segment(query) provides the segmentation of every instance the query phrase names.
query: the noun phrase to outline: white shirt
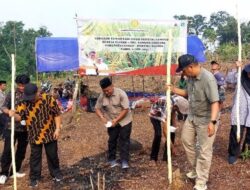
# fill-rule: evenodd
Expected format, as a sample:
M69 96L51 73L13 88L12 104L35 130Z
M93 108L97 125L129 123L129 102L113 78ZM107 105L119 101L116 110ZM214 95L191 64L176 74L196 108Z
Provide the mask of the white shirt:
M94 60L90 59L89 58L84 66L89 67L87 66L92 67L96 67L96 62ZM95 68L91 69L93 68L89 69L91 68L87 69L86 70L86 75L97 75L96 70Z
M97 65L96 65L98 69L99 75L110 75L108 73L104 72L101 71L108 70L108 67L106 63L102 62L98 64L97 62Z
M5 94L1 89L0 92L0 107L1 108L4 102L5 98ZM2 112L2 111L0 108L0 112L1 114Z

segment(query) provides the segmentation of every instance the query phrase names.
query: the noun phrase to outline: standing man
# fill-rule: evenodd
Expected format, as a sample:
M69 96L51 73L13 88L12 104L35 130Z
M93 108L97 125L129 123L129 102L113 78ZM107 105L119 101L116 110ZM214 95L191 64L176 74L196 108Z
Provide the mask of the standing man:
M122 169L126 169L129 168L128 162L129 160L129 155L130 137L132 125L132 116L129 107L129 102L127 94L121 89L114 87L110 79L107 77L100 80L100 85L102 89L102 93L100 95L98 99L95 107L96 113L100 118L105 126L108 127L108 133L109 137L108 144L108 160L111 167L114 167L118 165L118 162L116 160L116 153L117 141L119 137L120 154Z
M215 61L211 61L211 71L214 75L217 82L218 89L219 95L219 101L220 111L221 111L223 107L223 103L225 100L225 88L226 84L225 77L219 70L220 70L220 66L218 62Z
M250 93L250 64L247 64L242 71L241 76L241 80L239 84L240 88L240 92L237 92L237 87L236 89L233 101L231 115L231 128L229 137L228 156L228 160L229 164L235 164L237 160L237 159L241 152L240 147L241 149L241 142L243 142L242 151L243 153L247 148L249 151L250 145ZM239 131L241 132L240 137L240 142L237 141L237 122L236 101L237 93L241 93L239 95L239 118L241 130ZM242 67L242 63L237 61L236 65ZM244 130L246 130L245 138L244 136Z
M208 71L200 66L194 56L186 54L179 57L178 61L179 65L176 72L182 71L184 75L188 77L187 84L187 89L185 90L173 87L171 87L172 92L181 96L188 97L189 105L189 113L182 130L181 138L188 160L192 167L192 170L186 174L188 178L196 179L194 189L197 190L206 190L207 186L206 184L208 180L212 157L213 148L213 144L215 137L217 129L217 118L219 110L219 98L217 85L213 74ZM198 147L196 147L196 139L198 143Z
M1 80L0 81L0 139L2 138L3 132L5 128L6 122L6 118L5 114L1 111L1 108L4 102L5 98L6 82L7 81Z
M31 83L25 86L24 91L24 102L20 104L17 108L17 113L11 110L9 114L10 116L14 116L16 120L21 121L25 121L29 136L29 141L31 149L30 162L30 186L34 187L38 186L38 182L41 178L42 160L42 149L44 145L50 174L57 183L62 180L61 172L59 166L58 149L57 142L59 135L61 125L60 110L55 100L52 96L48 95L45 93L40 94L36 85Z
M12 175L11 165L12 161L11 154L11 122L10 117L8 117L11 107L11 93L12 92L8 93L3 104L2 108L1 108L4 114L6 114L7 121L7 126L4 132L5 141L4 142L4 147L1 160L1 167L0 184L5 184L6 181L8 177ZM16 153L15 157L16 165L16 172L17 170L16 176L20 178L25 176L25 173L20 173L21 166L23 161L25 157L26 150L28 143L27 138L28 136L27 131L25 127L25 124L20 122L15 122L14 143L15 141L16 147ZM30 82L30 78L26 75L18 75L15 80L16 85L17 87L15 91L15 107L21 102L23 101L24 90L24 86Z

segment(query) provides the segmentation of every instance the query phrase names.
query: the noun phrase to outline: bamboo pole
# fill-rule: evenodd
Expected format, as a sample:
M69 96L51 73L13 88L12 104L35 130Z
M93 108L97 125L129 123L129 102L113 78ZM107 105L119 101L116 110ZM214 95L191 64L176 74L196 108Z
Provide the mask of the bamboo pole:
M105 174L103 174L103 188L101 189L105 190Z
M73 101L72 99L73 103L72 112L73 114L76 110L76 102L78 91L79 85L79 81L77 78L75 89L73 95Z
M17 186L16 171L15 153L14 139L15 121L14 117L11 117L11 147L12 163L13 177L14 181L13 182L13 186L14 190L17 190ZM13 54L11 54L12 62L12 75L11 92L11 110L14 110L15 108L15 74L16 70L15 65L15 55Z
M168 176L169 184L172 184L172 168L171 151L170 127L171 113L171 105L170 94L170 90L171 89L167 88L166 95L166 99L167 105L166 109L167 113L167 119L166 123L167 127L167 145L168 167ZM168 47L167 62L167 70L166 81L168 87L171 83L171 63L172 45L172 30L169 31L168 43Z
M91 175L90 176L90 181L92 190L94 190L94 186L93 181Z
M237 86L236 103L236 112L237 128L237 141L240 142L240 136L241 130L240 125L239 106L240 93L240 89L241 85L240 86L241 78L241 66L238 66L238 71L237 82ZM237 21L238 37L238 61L241 62L242 60L242 52L241 35L240 21L239 17L238 2L238 1L236 3L236 9Z
M100 190L100 173L98 171L97 178L98 178L97 181L97 189Z

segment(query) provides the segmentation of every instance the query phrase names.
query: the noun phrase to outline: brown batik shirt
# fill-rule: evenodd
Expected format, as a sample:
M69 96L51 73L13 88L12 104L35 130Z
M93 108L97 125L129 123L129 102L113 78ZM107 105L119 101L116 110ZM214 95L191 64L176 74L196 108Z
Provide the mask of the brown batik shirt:
M29 141L32 144L45 144L54 141L53 136L54 133L56 128L55 117L59 116L60 114L60 110L55 100L52 96L51 96L44 93L40 95L40 97L35 103L27 102L22 103L17 107L17 111L20 115L22 119L26 121L26 126L28 131Z

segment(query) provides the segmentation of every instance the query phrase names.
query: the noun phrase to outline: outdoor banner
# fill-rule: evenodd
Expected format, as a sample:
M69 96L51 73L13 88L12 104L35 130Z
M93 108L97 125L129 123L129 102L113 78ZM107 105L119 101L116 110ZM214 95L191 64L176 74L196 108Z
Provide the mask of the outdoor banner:
M204 53L206 49L204 44L202 43L201 39L200 39L195 35L189 35L187 38L187 53L192 55L196 58L198 62L202 63L206 62L206 60L205 53Z
M39 38L36 38L35 48L36 50L36 57L37 71L39 72L43 72L64 71L76 70L79 68L78 51L78 42L76 38L72 38L54 37L55 38L49 37L43 37Z
M176 56L172 56L175 59L179 55L187 52L187 21L167 20L158 21L156 20L109 20L77 19L79 51L79 62L81 70L87 75L106 75L148 67L163 65L167 63L168 36L169 30L172 30L173 36L173 52ZM176 64L176 59L172 62Z

